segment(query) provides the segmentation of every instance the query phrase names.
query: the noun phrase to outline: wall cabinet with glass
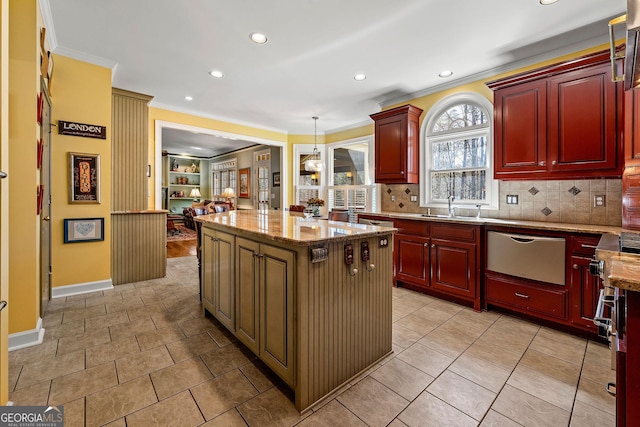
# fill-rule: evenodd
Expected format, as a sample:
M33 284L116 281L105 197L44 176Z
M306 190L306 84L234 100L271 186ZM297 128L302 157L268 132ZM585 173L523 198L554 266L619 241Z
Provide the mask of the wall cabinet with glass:
M180 156L168 155L168 170L167 174L168 200L169 198L168 209L172 212L181 213L183 208L191 205L193 200L201 198L201 163L200 159L184 156Z

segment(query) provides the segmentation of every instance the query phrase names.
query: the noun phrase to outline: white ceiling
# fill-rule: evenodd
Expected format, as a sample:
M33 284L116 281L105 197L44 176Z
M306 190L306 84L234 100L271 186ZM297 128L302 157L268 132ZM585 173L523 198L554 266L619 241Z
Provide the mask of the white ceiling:
M554 4L542 7L536 0L253 0L40 0L52 52L113 68L113 86L154 96L152 106L293 134L314 134L313 116L318 116L318 133L331 132L370 123L369 114L380 111L381 107L473 80L492 77L498 73L606 42L608 19L625 12L626 0L560 0ZM258 45L249 40L249 33L262 32L269 36L266 44ZM217 68L226 74L222 79L215 79L207 73ZM444 80L437 75L446 68L454 72L452 77ZM358 82L352 78L357 73L365 73L368 79ZM185 95L193 96L193 101L185 101Z

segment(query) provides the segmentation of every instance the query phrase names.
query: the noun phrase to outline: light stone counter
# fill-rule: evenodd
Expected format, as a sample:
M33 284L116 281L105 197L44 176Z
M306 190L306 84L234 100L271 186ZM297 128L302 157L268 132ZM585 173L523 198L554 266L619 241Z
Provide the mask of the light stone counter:
M640 257L631 255L612 256L610 260L609 281L610 285L625 290L640 292Z
M262 211L252 210L236 211L207 215L197 216L194 220L202 222L205 227L209 223L255 235L257 237L294 245L308 246L312 244L327 241L344 241L356 238L363 238L389 234L395 232L394 228L357 224L303 217L291 215L289 211L274 210Z
M418 220L424 221L447 222L478 225L493 226L503 226L543 230L598 234L603 233L618 235L621 233L621 227L617 227L604 225L582 224L549 222L539 221L509 220L490 218L484 218L457 216L451 218L442 215L426 216L422 214L386 212L379 213L369 212L361 214L390 218Z

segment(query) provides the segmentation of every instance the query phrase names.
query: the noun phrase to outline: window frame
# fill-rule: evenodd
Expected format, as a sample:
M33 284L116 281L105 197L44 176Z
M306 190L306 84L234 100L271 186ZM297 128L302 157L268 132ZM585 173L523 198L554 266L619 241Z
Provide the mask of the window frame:
M499 191L498 180L494 180L494 135L493 104L485 97L475 92L462 92L442 98L431 107L422 123L420 131L420 187L420 207L432 208L440 208L447 207L447 200L433 199L431 193L431 173L435 171L432 168L432 141L438 142L444 139L451 140L450 135L454 135L462 137L476 136L481 134L485 134L484 129L486 129L487 144L486 149L487 164L486 169L486 198L484 202L454 200L454 205L464 208L473 208L480 203L484 209L497 210L499 206ZM476 126L432 134L431 131L438 118L451 107L464 103L474 105L483 109L487 117L487 127L481 126Z

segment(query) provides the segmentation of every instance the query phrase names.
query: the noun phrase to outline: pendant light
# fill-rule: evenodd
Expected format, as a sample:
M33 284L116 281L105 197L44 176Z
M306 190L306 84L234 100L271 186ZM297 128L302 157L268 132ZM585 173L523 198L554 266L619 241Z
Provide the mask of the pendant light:
M313 115L314 123L314 147L313 154L304 162L306 171L316 172L320 172L323 168L323 164L319 153L317 149L317 123L318 117Z

